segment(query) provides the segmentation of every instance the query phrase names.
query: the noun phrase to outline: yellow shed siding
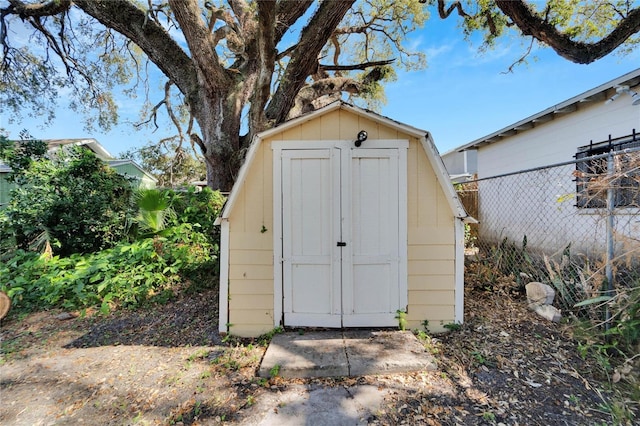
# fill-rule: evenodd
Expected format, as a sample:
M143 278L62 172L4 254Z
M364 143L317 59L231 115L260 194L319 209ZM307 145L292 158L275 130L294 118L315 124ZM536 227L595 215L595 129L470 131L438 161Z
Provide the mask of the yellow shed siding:
M407 162L408 288L408 326L421 329L423 320L429 321L431 331L440 331L443 325L454 321L455 301L455 240L454 219L445 194L440 185L419 140L402 133L395 129L348 111L338 109L308 121L286 128L262 141L255 154L254 160L237 195L236 203L228 218L229 223L229 320L231 333L240 336L257 336L274 328L273 201L273 159L271 142L286 140L337 140L354 139L360 130L366 130L370 139L406 139L410 140Z
M363 130L367 131L369 139L409 139L406 135L399 134L397 130L383 125L369 119L344 111L337 110L326 114L317 119L308 121L293 127L287 129L281 133L270 137L269 140L346 140L355 139L359 131Z
M272 229L273 215L272 198L273 200L271 155L266 143L262 144L256 155L251 171L247 176L237 199L237 207L229 218L229 285L228 298L230 333L238 336L249 337L265 333L273 328L274 297L273 292L273 234Z
M408 250L408 312L407 319L409 328L422 328L423 321L428 321L430 331L444 331L443 325L455 321L455 238L454 219L445 194L441 187L424 151L416 139L411 139L408 156Z

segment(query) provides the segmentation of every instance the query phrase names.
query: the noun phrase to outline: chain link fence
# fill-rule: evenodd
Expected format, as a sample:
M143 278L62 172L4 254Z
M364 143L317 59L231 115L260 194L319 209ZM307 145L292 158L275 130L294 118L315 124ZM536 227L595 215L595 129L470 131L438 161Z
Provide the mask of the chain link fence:
M580 156L574 161L476 180L458 185L458 193L468 212L480 221L467 229L467 279L472 281L471 285L508 288L514 291L522 291L528 282L537 281L551 285L556 291L555 305L567 313L599 321L610 320L609 310L624 314L631 292L639 293L640 283L640 147L616 152L612 151L600 155Z

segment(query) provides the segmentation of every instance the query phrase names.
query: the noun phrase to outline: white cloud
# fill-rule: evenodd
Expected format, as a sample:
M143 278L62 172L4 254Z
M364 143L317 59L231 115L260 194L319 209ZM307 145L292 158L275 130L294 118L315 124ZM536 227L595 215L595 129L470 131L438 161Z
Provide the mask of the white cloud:
M443 44L426 48L424 51L427 57L427 61L431 62L435 60L440 57L445 56L454 49L454 43L447 43Z

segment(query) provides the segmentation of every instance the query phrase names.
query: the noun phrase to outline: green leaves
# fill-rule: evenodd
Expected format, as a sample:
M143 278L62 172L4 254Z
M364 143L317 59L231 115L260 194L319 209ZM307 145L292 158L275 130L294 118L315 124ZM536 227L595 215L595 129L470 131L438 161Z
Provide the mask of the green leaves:
M149 192L148 197L142 197L140 204L149 209L166 209L175 206L176 212L164 217L165 228L158 234L132 242L122 239L112 247L92 253L53 254L49 252L42 255L21 249L0 251L0 290L5 291L12 299L14 310L27 311L56 307L74 310L79 310L89 307L98 307L103 314L116 307L137 306L151 299L164 302L179 289L207 285L217 273L218 229L212 225L225 199L218 193L207 189L201 192ZM30 205L25 197L21 201L24 212L46 214L34 199ZM0 230L3 237L6 233L5 226L6 213L0 210ZM84 221L101 230L99 222ZM84 168L87 164L80 160L75 166ZM20 223L26 227L29 223L26 219ZM80 227L80 232L94 232ZM71 216L68 223L75 224ZM79 237L72 233L71 238ZM83 173L91 172L85 169Z
M15 174L10 175L9 180L14 179L23 171L29 168L33 162L44 157L47 151L47 147L45 143L41 141L28 139L18 142L9 140L4 136L0 134L0 160L10 167ZM25 132L25 137L28 136Z
M134 211L130 201L132 190L126 179L107 166L90 151L81 147L73 147L67 152L60 152L51 158L42 158L32 161L27 168L19 170L16 174L16 180L19 186L12 191L12 198L5 212L6 216L4 227L10 229L19 248L29 249L33 242L45 236L45 240L51 244L56 254L67 255L78 252L90 253L112 246L126 235L127 218L133 216Z
M156 235L165 229L169 220L175 217L175 213L171 207L171 200L168 192L156 189L144 189L135 193L135 200L139 210L138 214L135 219L141 230L150 233L150 235Z
M54 256L50 257L20 250L11 258L0 261L0 290L5 291L12 300L15 310L33 310L51 307L62 307L66 309L77 310L98 305L102 313L108 312L115 306L137 306L157 295L166 300L166 291L180 285L196 271L205 269L211 271L215 258L212 252L213 247L206 237L197 231L189 223L175 227L167 237L149 238L131 243L123 242L111 249L88 255L74 254L68 257Z

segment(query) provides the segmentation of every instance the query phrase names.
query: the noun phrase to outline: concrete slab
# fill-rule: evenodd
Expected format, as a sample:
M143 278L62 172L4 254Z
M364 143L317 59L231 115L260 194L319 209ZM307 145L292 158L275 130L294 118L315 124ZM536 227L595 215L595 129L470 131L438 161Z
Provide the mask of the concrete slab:
M437 369L434 359L425 349L412 332L408 331L382 331L348 330L343 333L349 367L349 375L354 376L396 373L414 371L433 370Z
M435 361L413 334L408 331L342 330L302 333L295 332L276 334L272 340L262 361L258 374L262 377L269 377L274 369L278 369L278 375L285 378L298 378L354 376L395 373L436 369Z
M275 393L270 392L260 395L253 406L246 410L239 423L243 425L258 425L262 426L271 425L287 426L310 425L316 426L365 425L370 424L369 420L380 408L386 397L390 395L392 391L369 385L353 386L325 387L313 385L291 385L285 390Z
M326 332L316 332L301 334L295 332L278 334L273 337L262 361L259 371L259 377L270 377L272 369L277 368L279 376L289 378L322 377L348 376L349 374L347 358L341 331L330 331Z

